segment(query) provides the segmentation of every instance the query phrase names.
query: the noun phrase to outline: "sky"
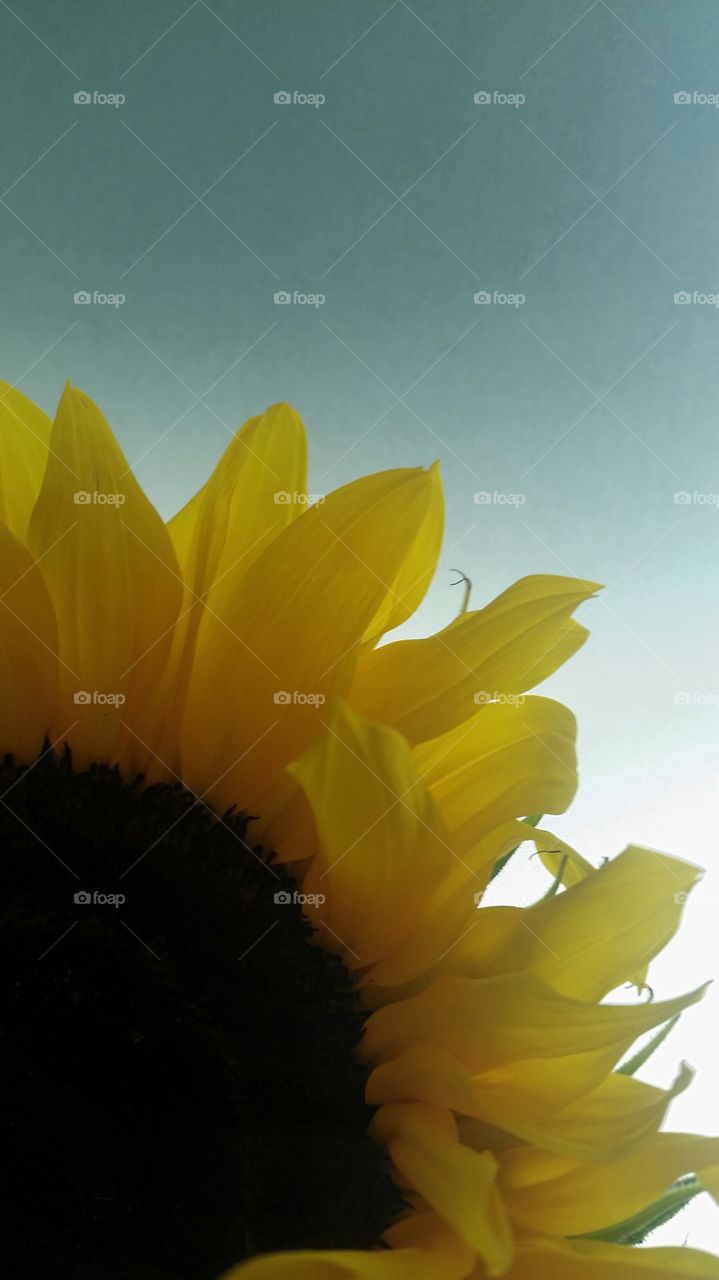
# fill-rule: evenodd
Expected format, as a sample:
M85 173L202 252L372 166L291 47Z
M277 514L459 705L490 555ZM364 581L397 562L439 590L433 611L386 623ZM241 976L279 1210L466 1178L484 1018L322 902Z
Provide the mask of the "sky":
M679 854L708 869L687 911L687 928L652 969L656 992L670 995L716 972L719 675L716 662L719 487L716 410L719 381L719 73L719 20L712 0L420 0L162 0L99 4L94 0L0 0L0 113L0 214L3 291L0 374L52 413L67 377L98 400L152 501L168 517L196 490L241 422L279 399L292 402L308 424L312 461L310 490L320 495L367 471L440 461L447 499L446 547L432 590L404 634L419 635L445 624L460 606L453 570L469 575L478 607L525 573L568 573L607 584L581 615L593 634L581 653L542 688L578 714L581 788L574 806L553 828L595 862L634 841ZM697 1084L673 1105L672 1127L719 1130L716 994L688 1013L652 1063L651 1079L665 1083L682 1055L698 1069ZM653 1239L719 1249L718 1213L704 1196ZM542 880L522 854L507 885L529 901Z

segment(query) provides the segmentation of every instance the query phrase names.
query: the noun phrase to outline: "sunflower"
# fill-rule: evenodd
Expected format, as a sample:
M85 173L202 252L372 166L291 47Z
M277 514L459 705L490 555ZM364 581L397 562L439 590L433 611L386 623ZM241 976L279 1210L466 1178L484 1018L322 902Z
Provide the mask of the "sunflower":
M566 810L576 788L575 720L565 707L529 691L579 648L587 634L572 614L597 585L563 576L530 576L430 638L379 643L418 607L437 565L444 517L437 467L375 473L307 504L305 429L291 407L275 406L240 429L205 485L166 526L141 490L101 413L84 393L67 387L52 423L14 388L0 396L0 713L2 878L2 1134L13 1276L284 1280L646 1280L719 1277L719 1259L684 1248L629 1248L701 1189L719 1184L719 1139L663 1131L663 1115L692 1074L684 1066L668 1090L642 1083L634 1072L702 989L665 1001L646 999L646 965L675 932L696 867L636 845L595 869L536 816ZM529 908L483 906L485 887L522 842L532 842L553 878L547 896ZM636 985L637 997L614 1004L604 998L624 982Z

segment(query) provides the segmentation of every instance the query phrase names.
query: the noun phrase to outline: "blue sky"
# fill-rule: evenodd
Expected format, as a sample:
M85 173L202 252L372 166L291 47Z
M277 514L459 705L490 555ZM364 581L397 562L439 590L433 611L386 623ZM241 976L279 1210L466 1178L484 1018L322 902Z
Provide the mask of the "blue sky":
M276 400L289 399L303 414L311 436L313 492L322 493L367 470L440 460L448 498L447 551L435 584L410 634L443 624L459 606L450 570L458 567L473 578L476 605L528 572L570 572L607 583L606 595L583 611L593 637L577 659L546 686L579 713L582 790L557 830L595 860L633 840L681 853L710 868L686 933L656 968L667 989L700 980L716 965L710 944L719 897L715 827L719 690L715 645L719 480L716 421L719 380L719 109L719 25L713 0L544 0L394 0L161 1L100 6L90 0L19 0L0 4L0 110L12 124L0 142L0 222L3 248L2 374L51 412L67 377L98 399L150 496L167 516L197 487L240 422ZM718 1064L705 1013L687 1013L681 1051L701 1069L694 1095L676 1102L674 1124L706 1125ZM666 1239L716 1245L716 1216L702 1202L663 1232ZM679 1050L670 1045L658 1066L668 1072ZM518 892L529 891L534 871L525 863Z

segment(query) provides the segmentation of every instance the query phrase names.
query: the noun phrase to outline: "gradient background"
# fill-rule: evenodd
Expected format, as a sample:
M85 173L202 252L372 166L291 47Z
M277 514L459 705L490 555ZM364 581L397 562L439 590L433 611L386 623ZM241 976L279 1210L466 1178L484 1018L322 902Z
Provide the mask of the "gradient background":
M448 499L447 548L434 588L408 634L442 626L460 605L450 569L470 574L477 606L527 572L568 572L607 583L607 591L582 611L593 637L578 657L544 687L578 712L583 776L579 800L553 827L595 861L634 840L679 853L709 868L683 932L652 970L656 991L669 995L713 972L719 887L716 850L719 678L715 659L717 616L719 309L709 303L675 304L674 293L719 291L719 110L705 103L676 104L675 92L718 92L719 16L714 0L478 0L194 0L127 0L121 5L85 0L0 0L0 226L2 230L2 375L52 412L66 376L100 401L141 481L165 516L177 509L207 475L236 426L271 402L289 398L305 417L312 441L311 490L320 494L367 470L441 460ZM698 1083L672 1108L672 1128L717 1128L718 999L711 995L701 1010L690 1011L644 1075L668 1083L681 1051L699 1070ZM717 1248L717 1213L704 1196L652 1239ZM506 884L528 901L546 881L522 854ZM522 106L474 104L479 90L525 94ZM125 294L123 306L74 304L80 290ZM479 290L524 294L523 305L474 305ZM325 295L322 306L274 304L278 290ZM125 94L123 106L74 104L79 91ZM325 94L323 106L275 104L278 91ZM502 496L477 505L476 491Z

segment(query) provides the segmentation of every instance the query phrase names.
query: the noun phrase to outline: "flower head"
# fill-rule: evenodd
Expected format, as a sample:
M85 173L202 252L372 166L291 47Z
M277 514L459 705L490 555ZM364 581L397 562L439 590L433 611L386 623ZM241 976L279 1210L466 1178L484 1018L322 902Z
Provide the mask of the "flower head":
M596 870L536 816L564 812L576 791L575 718L559 702L529 693L582 645L587 632L572 616L597 584L565 577L529 576L427 639L380 642L416 610L438 565L444 505L438 468L382 471L307 503L305 429L292 408L276 405L241 428L204 486L166 526L146 497L100 412L84 393L66 388L53 423L11 387L0 397L0 735L5 919L1 1008L13 1044L4 1057L4 1140L12 1155L16 1275L214 1277L230 1268L233 1280L482 1280L621 1280L719 1276L718 1260L687 1249L632 1250L629 1246L701 1188L718 1182L719 1140L660 1130L670 1100L690 1082L686 1067L667 1091L639 1082L628 1056L637 1037L663 1030L703 993L617 1004L604 998L626 981L644 988L647 964L675 932L696 867L635 845ZM532 843L555 880L549 895L529 908L483 906L486 885L521 843Z

